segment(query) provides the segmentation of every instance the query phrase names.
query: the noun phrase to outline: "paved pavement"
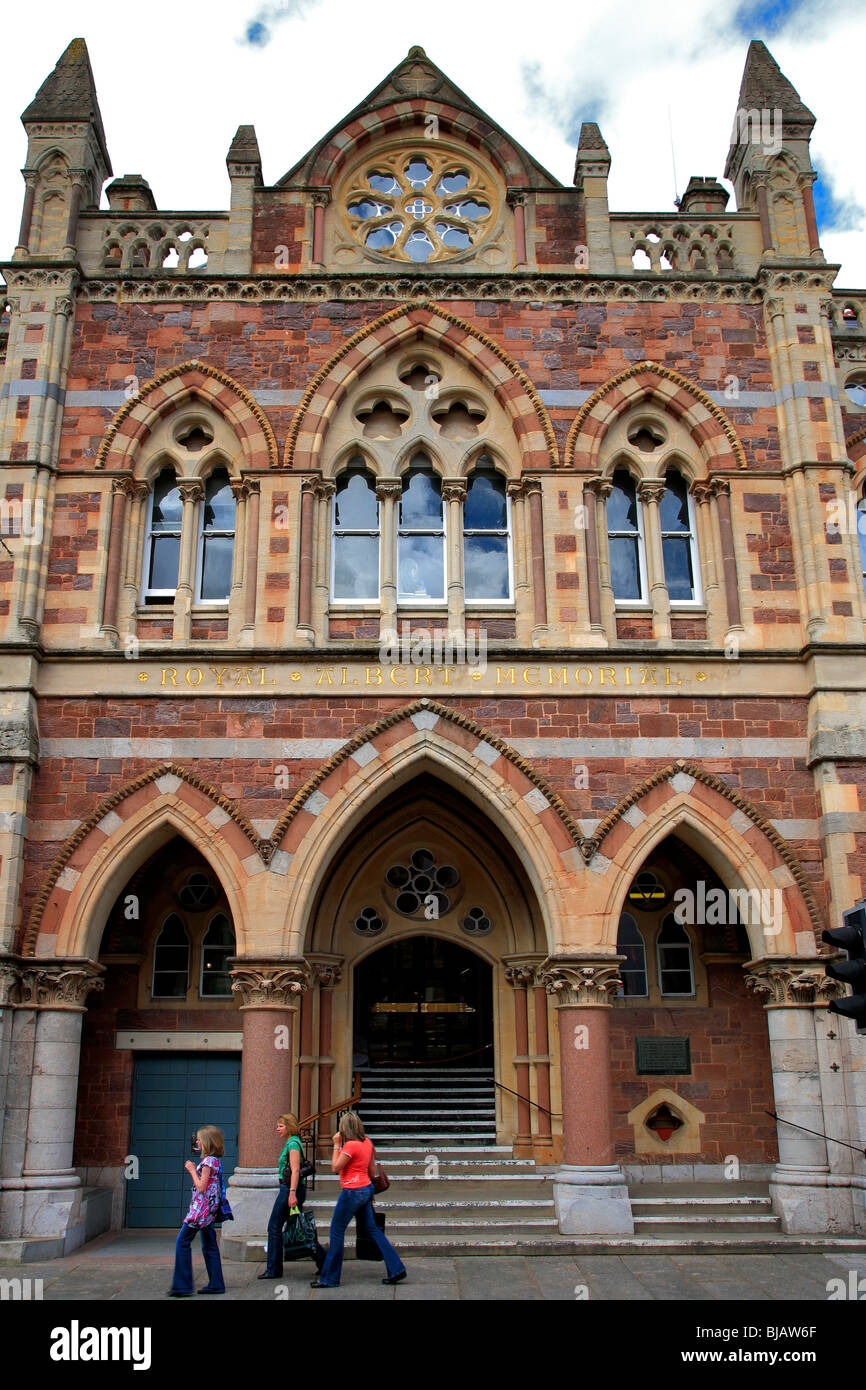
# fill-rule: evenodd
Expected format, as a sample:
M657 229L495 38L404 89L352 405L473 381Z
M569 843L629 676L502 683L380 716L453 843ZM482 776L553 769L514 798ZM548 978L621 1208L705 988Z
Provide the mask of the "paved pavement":
M340 1289L311 1291L312 1261L288 1265L282 1281L258 1281L262 1263L225 1262L226 1299L243 1301L305 1300L326 1301L347 1300L534 1300L747 1301L828 1300L828 1282L834 1279L851 1288L851 1269L866 1294L866 1254L718 1255L647 1255L422 1257L407 1260L408 1279L397 1286L382 1286L383 1264L356 1261L348 1249ZM163 1300L172 1277L174 1233L124 1231L103 1236L65 1259L28 1265L0 1264L0 1279L41 1279L43 1300L145 1301ZM194 1248L194 1276L199 1287L206 1281L198 1242ZM194 1302L212 1304L216 1298Z

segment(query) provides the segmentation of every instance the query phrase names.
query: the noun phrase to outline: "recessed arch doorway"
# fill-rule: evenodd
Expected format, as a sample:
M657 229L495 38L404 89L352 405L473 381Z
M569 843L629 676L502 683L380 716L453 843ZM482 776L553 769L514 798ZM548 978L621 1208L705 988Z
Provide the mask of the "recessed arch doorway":
M310 1114L351 1093L354 1072L380 1066L489 1069L496 1084L496 1141L530 1143L539 1126L550 1141L550 1111L558 1111L558 1071L549 1048L554 1029L546 995L534 972L548 954L543 917L521 860L495 826L459 791L427 772L398 789L372 809L335 854L311 914L305 951L318 986L302 999L300 1109ZM528 1105L518 1108L518 1096L542 1103L546 1114L531 1106L536 1127L527 1125Z

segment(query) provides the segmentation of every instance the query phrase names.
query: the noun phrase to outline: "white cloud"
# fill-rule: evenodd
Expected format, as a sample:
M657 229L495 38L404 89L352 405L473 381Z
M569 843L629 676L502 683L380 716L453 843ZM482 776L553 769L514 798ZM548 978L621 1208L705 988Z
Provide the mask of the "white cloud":
M605 104L599 121L613 158L609 197L614 210L671 210L673 194L668 110L673 131L679 192L693 173L722 175L748 40L732 23L738 0L671 0L664 8L617 0L577 8L557 0L503 0L493 5L443 0L424 10L390 0L369 7L350 0L280 0L266 3L211 0L206 7L151 3L138 22L136 7L82 0L70 10L65 0L40 0L39 6L11 6L4 15L5 72L1 92L0 251L9 256L17 240L26 141L19 117L71 38L82 33L88 45L115 174L139 172L149 180L161 208L195 210L227 207L229 189L224 157L238 123L255 123L267 182L274 182L385 76L413 44L421 44L450 77L566 185L572 181L576 136L569 122L601 100ZM840 4L822 6L823 27L792 24L767 44L818 120L812 145L839 198L864 204L859 56L866 50L866 16ZM827 257L843 260L840 285L866 285L866 227L821 237ZM268 11L271 42L256 47L243 41L245 25ZM534 102L521 76L529 63L545 95Z

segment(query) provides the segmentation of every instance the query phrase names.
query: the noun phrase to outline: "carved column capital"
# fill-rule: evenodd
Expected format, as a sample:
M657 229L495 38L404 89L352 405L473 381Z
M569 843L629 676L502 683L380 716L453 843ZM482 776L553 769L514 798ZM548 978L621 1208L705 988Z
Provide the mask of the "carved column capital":
M723 495L730 495L731 487L729 480L725 478L716 477L709 481L710 492L713 497L717 497Z
M390 499L397 500L401 497L403 485L399 478L378 478L375 484L375 491L378 501L383 502Z
M512 207L521 206L525 206L527 202L527 193L523 190L519 189L509 188L506 193L507 204Z
M345 962L343 957L326 955L309 955L307 958L311 971L313 982L318 985L320 989L332 989L338 984L342 977L342 973Z
M299 997L309 988L311 981L310 967L305 959L275 961L246 961L235 958L231 963L232 992L240 998L240 1009L280 1009L295 1008L299 1002Z
M16 1003L25 1008L84 1011L87 995L92 992L101 992L104 988L105 967L88 960L70 962L22 961L19 967L19 978Z
M306 477L301 481L301 491L310 493L318 500L326 500L332 497L336 490L336 482L332 479L327 479L319 477Z
M130 476L126 476L112 479L111 488L112 495L120 495L125 496L128 500L132 498L135 484Z
M134 480L131 484L131 496L133 500L140 502L144 501L149 495L151 490L151 486L149 482L144 480Z
M706 505L713 494L712 489L712 483L708 480L695 480L689 486L689 491L699 505Z
M846 993L844 984L826 976L824 967L826 962L822 958L769 957L751 961L744 966L746 988L762 997L767 1008L782 1007L800 1007L825 1008L829 1001Z
M640 501L646 504L659 504L664 494L666 484L664 479L640 479L637 485L637 494Z
M18 995L19 977L19 964L13 960L7 958L0 960L0 1010L15 1002Z
M447 478L442 480L442 489L441 493L443 501L447 503L454 502L464 503L467 495L468 487L466 479L460 478Z
M513 963L505 966L505 979L513 988L528 988L536 983L536 968L535 963L525 962L527 963Z
M235 501L238 502L245 500L249 495L249 481L245 479L230 479L229 486Z
M177 484L179 493L183 502L197 503L204 499L205 492L203 480L198 479L180 479Z
M585 481L583 485L584 491L588 491L597 497L602 501L606 501L611 494L613 487L612 479L607 477L593 477Z
M311 190L311 201L314 206L325 208L331 201L331 197L330 190L326 188Z
M604 1007L609 1006L620 985L619 965L626 957L618 956L574 957L562 958L550 957L540 966L539 977L548 993L553 995L557 1007Z

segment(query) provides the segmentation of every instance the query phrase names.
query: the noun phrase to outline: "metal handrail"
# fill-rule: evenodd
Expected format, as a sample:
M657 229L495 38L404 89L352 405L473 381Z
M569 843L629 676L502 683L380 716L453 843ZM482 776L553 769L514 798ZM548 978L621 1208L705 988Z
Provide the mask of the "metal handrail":
M514 1096L519 1100L524 1101L547 1114L550 1118L562 1118L561 1112L554 1112L534 1101L530 1098L522 1096L509 1088L502 1083L494 1080L494 1085Z
M356 1071L353 1077L353 1091L352 1095L306 1118L298 1124L299 1134L302 1139L305 1158L313 1162L313 1172L306 1181L311 1189L315 1191L316 1181L315 1165L318 1146L318 1120L345 1109L360 1101L362 1090L361 1073Z

